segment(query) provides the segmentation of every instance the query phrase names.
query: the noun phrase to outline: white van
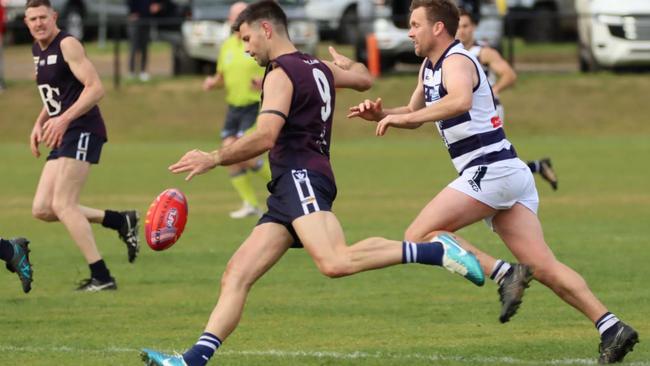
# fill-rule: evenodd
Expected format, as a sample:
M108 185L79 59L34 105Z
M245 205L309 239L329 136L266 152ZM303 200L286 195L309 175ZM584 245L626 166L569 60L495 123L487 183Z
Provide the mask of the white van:
M579 55L580 69L585 72L592 71L602 68L617 68L643 66L650 66L650 0L576 0L576 11L578 16Z

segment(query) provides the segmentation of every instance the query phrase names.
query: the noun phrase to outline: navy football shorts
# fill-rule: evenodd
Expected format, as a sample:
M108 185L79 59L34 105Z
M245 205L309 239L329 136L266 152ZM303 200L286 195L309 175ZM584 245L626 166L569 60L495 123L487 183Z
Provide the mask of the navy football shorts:
M99 161L103 144L107 141L104 137L85 131L77 129L73 129L65 132L60 146L52 150L47 157L47 161L56 159L60 157L66 157L87 162L93 164L97 164Z
M228 137L235 137L239 138L243 136L246 131L254 125L257 119L259 108L259 102L248 106L238 107L230 105L229 104L223 128L221 134L221 138L224 139Z
M267 187L270 193L267 202L268 211L258 221L257 225L270 222L280 224L286 227L294 239L293 247L303 247L292 225L293 220L308 214L319 211L331 211L337 192L336 185L327 177L323 174L305 169L294 169L285 173L268 183Z

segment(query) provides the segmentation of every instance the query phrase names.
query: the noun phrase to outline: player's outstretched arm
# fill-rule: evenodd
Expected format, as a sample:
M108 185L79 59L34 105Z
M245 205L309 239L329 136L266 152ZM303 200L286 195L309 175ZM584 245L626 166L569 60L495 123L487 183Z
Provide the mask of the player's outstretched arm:
M64 58L73 74L84 86L83 91L74 103L62 115L49 119L43 126L43 140L48 147L58 147L67 128L70 123L87 112L97 104L104 95L104 91L103 86L95 68L86 55L83 47L80 42L72 37L68 37L61 41L61 50Z
M333 72L335 87L340 88L347 88L362 91L368 90L372 85L373 81L368 69L362 63L356 62L340 54L330 45L329 50L332 57L332 61L323 61L330 69Z
M473 87L478 81L478 77L475 66L469 58L461 55L450 55L443 63L443 82L448 94L436 102L428 106L409 113L396 115L388 115L377 124L376 133L379 136L383 136L389 127L406 128L413 128L427 122L432 122L450 118L457 116L466 112L471 108Z
M202 174L220 165L229 165L247 160L260 155L273 147L289 113L293 91L293 85L285 72L278 68L269 73L264 84L264 98L256 124L256 129L251 133L242 137L233 143L220 149L209 152L194 150L187 153L176 163L170 166L169 170L174 174L189 172L185 179L190 180L196 175Z
M358 117L366 120L379 122L380 121L391 115L400 115L409 113L421 109L425 106L424 102L422 81L418 78L418 82L413 92L408 105L387 109L383 108L381 97L374 101L367 99L355 106L350 107L347 117L350 118ZM422 124L412 124L401 128L417 128ZM420 75L425 63L423 63L420 69Z

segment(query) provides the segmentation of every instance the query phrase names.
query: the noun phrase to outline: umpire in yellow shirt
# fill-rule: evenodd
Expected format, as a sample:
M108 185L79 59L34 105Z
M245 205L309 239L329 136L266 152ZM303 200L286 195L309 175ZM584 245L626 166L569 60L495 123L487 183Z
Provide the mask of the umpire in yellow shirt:
M261 82L265 70L257 64L253 58L245 52L244 44L240 37L238 32L233 32L222 44L218 58L216 74L206 78L203 84L203 89L207 91L216 88L225 87L228 109L221 135L223 146L227 146L243 136L245 132L255 124L259 108L261 89ZM249 176L255 173L267 181L271 180L270 171L264 157L259 157L243 163L235 164L228 167L231 182L243 202L241 208L230 213L231 218L243 218L249 216L260 217L262 212ZM233 24L237 17L247 6L245 2L237 2L231 6L228 18L229 25Z

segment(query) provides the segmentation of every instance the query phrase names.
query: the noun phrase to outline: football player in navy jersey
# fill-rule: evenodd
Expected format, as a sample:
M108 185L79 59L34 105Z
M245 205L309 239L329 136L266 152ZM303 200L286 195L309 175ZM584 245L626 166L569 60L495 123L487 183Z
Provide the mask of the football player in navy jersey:
M486 43L475 39L474 34L477 25L477 21L471 12L461 7L460 14L459 26L456 34L456 38L461 41L465 49L474 55L483 67L483 69L493 90L497 111L502 122L505 123L505 114L504 109L499 97L501 91L508 89L515 83L517 77L515 72L511 66L503 58L498 51L492 48ZM527 164L532 173L537 173L550 184L553 190L557 190L558 184L557 176L552 166L550 158L542 158L542 159L527 161Z
M117 289L116 283L97 249L90 223L99 223L118 232L119 236L126 245L129 262L134 262L139 249L138 232L138 216L136 211L122 211L100 210L79 205L79 195L87 179L91 165L99 162L102 147L106 140L106 128L97 104L104 94L103 86L93 65L87 57L84 48L78 40L58 28L56 24L57 15L48 0L28 0L26 4L25 21L35 41L32 48L38 89L44 105L37 118L30 136L30 148L35 158L40 156L39 145L44 144L51 150L44 165L33 202L32 212L35 217L46 222L61 221L84 256L90 268L91 276L76 288L81 291L97 291Z
M473 254L460 248L453 236L442 232L425 242L393 241L377 237L369 238L348 246L340 223L331 210L337 191L330 160L332 116L335 106L335 87L368 90L372 81L367 69L330 49L333 62L323 61L298 51L288 37L286 16L276 2L267 0L251 4L240 15L236 24L245 43L246 50L259 64L267 67L263 85L262 103L255 131L220 149L210 152L195 150L189 152L169 168L174 173L188 172L187 181L216 167L243 161L268 151L272 175L267 202L268 210L230 260L222 277L219 298L203 333L194 346L182 355L169 355L150 349L142 350L142 358L149 365L179 365L204 366L223 342L237 328L249 292L254 283L276 263L290 247L304 247L322 274L334 278L398 264L415 263L441 266L464 277L480 287L484 281L484 276Z
M459 22L459 12L453 0L412 0L409 36L413 41L416 54L425 58L420 70L418 82L408 105L384 110L380 99L368 100L350 108L350 116L378 122L375 133L382 137L390 127L413 129L434 122L448 150L459 177L454 180L426 205L405 232L406 240L424 241L441 230L452 232L484 219L500 237L512 253L522 264L512 265L481 252L462 239L458 238L464 248L476 254L486 274L500 284L499 291L503 306L500 321L505 322L513 315L530 280L529 267L535 279L547 286L566 302L581 312L594 323L601 336L599 363L619 363L638 341L638 333L617 318L596 298L580 275L557 259L545 241L540 222L537 216L538 198L533 177L525 163L518 159L513 146L507 139L497 112L492 90L478 60L454 39Z

